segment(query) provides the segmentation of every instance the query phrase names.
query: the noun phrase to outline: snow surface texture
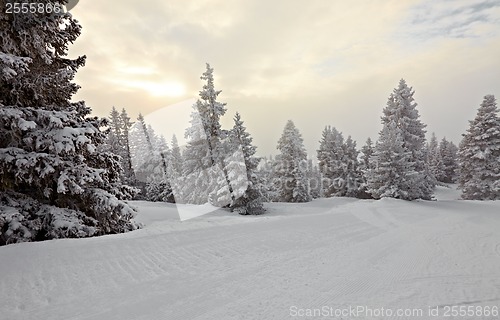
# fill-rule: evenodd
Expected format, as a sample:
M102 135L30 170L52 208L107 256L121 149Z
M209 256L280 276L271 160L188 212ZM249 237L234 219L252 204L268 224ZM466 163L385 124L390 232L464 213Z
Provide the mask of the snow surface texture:
M134 202L139 210L137 221L147 224L145 228L130 233L84 239L70 239L10 245L0 248L0 319L49 319L53 320L104 319L184 320L189 319L291 319L291 307L312 308L366 305L375 308L418 308L439 307L442 313L445 306L500 306L500 201L457 201L459 194L452 189L438 187L437 197L440 201L362 200L343 198L322 199L302 204L268 203L269 213L262 216L241 216L222 210L194 219L180 222L174 204ZM493 319L485 317L468 317L472 319ZM439 319L425 317L404 319Z

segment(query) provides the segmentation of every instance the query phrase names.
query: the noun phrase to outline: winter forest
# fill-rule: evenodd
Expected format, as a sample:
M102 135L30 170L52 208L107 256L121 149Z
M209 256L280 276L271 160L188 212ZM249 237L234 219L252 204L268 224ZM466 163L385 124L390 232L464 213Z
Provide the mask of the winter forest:
M23 318L27 307L29 318L62 319L92 307L92 319L122 319L133 310L146 313L133 319L147 319L161 313L167 319L249 319L270 319L309 314L308 300L314 308L325 292L344 305L350 303L387 304L397 307L416 300L421 305L445 305L498 301L499 284L494 262L500 255L500 246L490 240L498 229L498 201L500 197L500 116L494 92L484 92L484 99L469 107L477 111L459 142L434 134L435 129L423 122L410 79L394 79L394 89L387 91L387 104L379 106L379 134L360 142L338 129L335 120L317 132L316 153L307 153L301 130L290 117L275 144L275 154L262 158L240 112L229 114L215 64L200 65L200 87L196 102L192 106L190 124L185 130L186 145L179 144L177 136L165 137L146 121L143 113L131 118L128 106L105 106L110 109L108 117L96 117L86 102L72 100L80 88L74 77L85 65L87 56L69 57L68 50L81 34L82 27L70 12L9 14L0 12L0 247L0 274L11 274L0 281L0 307L10 319ZM422 278L449 274L476 274L473 282L447 300L445 282L418 282ZM126 305L109 297L119 293L135 304L110 311L94 297L80 307L62 308L67 304L86 299L101 291L111 305ZM208 217L178 222L177 208L211 207ZM23 274L29 274L34 290L26 288L11 296L9 288L19 288ZM398 293L411 292L406 298L396 298L382 281L389 281ZM435 293L436 304L419 294L424 287ZM65 264L74 266L74 278L65 275ZM374 241L381 251L373 252L365 242ZM232 118L232 127L223 127L221 119ZM456 191L457 199L443 197ZM139 300L134 290L146 293ZM197 293L215 290L213 296ZM338 276L329 276L334 265ZM465 244L454 246L461 236ZM364 291L363 283L375 283ZM243 304L246 314L237 314ZM246 305L259 303L258 310ZM463 264L447 265L455 259ZM413 287L407 278L419 283Z
M440 140L433 134L428 142L426 125L421 122L417 104L413 98L414 90L402 79L390 95L381 115L382 128L377 138L369 138L359 151L357 143L331 125L318 134L319 146L316 155L307 155L299 129L289 119L277 144L278 156L263 159L255 156L256 149L240 115L235 113L233 128L221 128L220 120L226 113L226 105L218 99L221 92L215 85L214 69L208 64L201 78L203 85L192 113L191 127L186 129L187 146L181 150L174 135L169 145L164 136L158 136L142 115L132 122L125 108L118 110L113 106L108 118L94 118L84 101L72 102L71 97L79 88L72 80L79 67L84 65L85 57L66 59L67 46L78 37L81 28L72 17L61 15L49 23L34 15L3 19L1 61L2 65L1 136L1 183L0 244L73 237L84 237L129 231L140 227L133 219L135 211L126 201L140 199L173 203L200 204L208 203L244 215L259 215L265 212L265 202L305 202L324 197L384 198L432 200L435 185L458 182L463 199L492 200L500 199L500 121L495 97L487 94L458 147L444 137ZM31 27L23 18L34 24L48 23L49 32Z

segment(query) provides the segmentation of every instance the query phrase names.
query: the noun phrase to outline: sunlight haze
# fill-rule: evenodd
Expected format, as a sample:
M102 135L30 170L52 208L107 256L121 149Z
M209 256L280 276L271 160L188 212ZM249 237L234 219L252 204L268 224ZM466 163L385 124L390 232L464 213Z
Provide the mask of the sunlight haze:
M70 56L87 55L87 65L79 71L76 80L82 87L74 99L85 100L98 116L108 116L112 106L126 109L134 120L140 112L146 115L172 104L195 98L204 83L199 78L208 62L215 68L215 87L222 91L218 100L227 103L228 112L223 120L224 125L231 126L233 114L239 111L255 141L260 155L275 154L276 143L287 120L291 118L302 132L309 154L314 157L323 126L331 125L356 139L360 148L368 136L376 140L380 125L380 115L389 95L403 77L414 90L420 113L429 133L434 131L439 138L445 136L457 143L486 93L500 95L500 1L354 1L233 1L205 0L168 2L152 0L147 2L119 1L82 1L71 12L83 25L83 32L70 51Z

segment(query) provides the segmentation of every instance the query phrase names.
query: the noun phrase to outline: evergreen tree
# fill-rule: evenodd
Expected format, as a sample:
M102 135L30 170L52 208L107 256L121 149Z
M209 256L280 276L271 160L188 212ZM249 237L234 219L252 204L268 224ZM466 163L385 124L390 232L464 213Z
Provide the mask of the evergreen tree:
M133 143L134 147L133 157L139 159L135 161L136 165L135 171L137 179L145 184L152 175L158 176L159 175L164 176L166 172L162 159L161 154L167 151L165 144L160 142L160 140L152 127L146 123L142 114L139 114L136 130L130 137L135 140Z
M374 153L370 161L373 167L368 171L367 178L368 191L376 199L387 197L409 200L414 199L414 195L411 194L412 190L412 185L418 173L415 169L415 164L412 160L412 154L404 146L402 131L394 121L385 124L380 134L379 139L376 144Z
M344 149L344 157L342 163L343 171L341 179L343 180L341 191L342 196L353 197L358 197L361 190L362 184L362 173L359 166L358 157L359 152L356 148L356 142L352 140L352 139L349 135L343 147Z
M120 121L120 114L113 105L109 118L109 127L105 149L105 150L110 152L116 155L121 155L121 148L122 144L121 137L122 135Z
M205 70L200 79L207 81L199 93L200 97L194 105L190 121L191 125L186 131L185 135L188 141L184 155L183 179L176 182L177 189L183 202L202 204L208 202L217 206L224 206L229 205L232 199L232 192L229 177L225 167L224 160L227 156L227 149L224 144L228 133L220 127L220 118L226 113L226 104L217 100L220 90L215 90L214 83L213 70L208 63Z
M103 150L108 151L120 157L120 163L123 169L122 180L124 183L133 184L135 183L135 176L131 160L129 133L132 124L124 108L120 114L115 107L113 107L109 117L109 123L107 137L105 146L103 146Z
M170 180L170 173L168 167L168 163L170 156L170 151L167 142L163 136L158 136L152 127L146 123L142 114L139 114L137 123L132 126L129 134L130 142L131 163L135 171L137 185L141 186L146 200L152 201L175 202L175 200Z
M257 215L265 212L263 205L264 191L263 184L256 172L261 158L255 157L256 148L252 143L253 139L247 131L239 113L235 113L234 124L229 136L229 143L234 154L241 155L239 161L226 161L226 165L229 178L231 182L234 198L231 208L243 215L252 214Z
M136 175L136 179L139 181L144 181L144 179L140 179L138 171L141 166L142 166L146 159L145 155L151 154L151 152L147 142L143 131L141 122L138 121L133 124L130 130L129 135L129 139L131 158L132 167Z
M129 198L133 190L120 183L121 168L117 157L110 153L102 152L100 146L105 142L106 134L100 129L108 126L107 120L90 116L91 110L82 102L71 102L71 98L80 87L72 82L79 67L84 66L85 56L74 59L66 58L69 44L75 41L80 34L81 27L69 13L56 14L32 13L7 14L3 10L0 14L0 123L0 217L0 245L17 242L72 237L84 237L128 231L138 228L132 219L136 212L121 199ZM54 0L54 4L62 6L65 2Z
M280 150L280 156L277 158L279 165L275 172L278 185L278 192L280 201L285 202L306 202L311 201L311 197L309 189L309 185L307 179L307 154L303 143L303 139L299 131L290 119L285 126L283 133L278 142L277 150Z
M125 181L130 184L135 184L135 173L132 164L130 144L130 139L129 137L131 128L133 124L130 120L130 118L123 107L120 116L121 138L120 140L122 149L121 151L122 163L124 169Z
M318 166L313 164L313 160L312 159L308 159L307 178L309 182L309 187L312 199L316 199L322 197L322 190L321 179L322 179L320 171Z
M275 168L277 167L275 159L271 156L268 158L265 156L258 169L258 174L263 182L264 186L264 201L268 202L279 201L279 196L277 186L275 183L276 176L275 172Z
M350 136L344 141L343 135L336 128L328 126L323 131L318 152L318 158L320 170L323 178L323 183L324 193L326 197L337 196L344 196L357 197L361 187L362 181L362 174L357 160L358 152L356 148L356 144Z
M432 133L431 139L427 147L427 154L429 170L436 180L442 181L438 179L444 175L444 167L440 152L439 145L435 133Z
M170 175L174 177L179 177L182 173L182 166L183 160L180 148L178 144L178 141L175 135L173 135L171 142L172 149L171 150L170 156L169 167L171 171Z
M370 169L371 168L371 164L370 160L374 152L373 145L371 138L367 138L367 139L364 146L362 147L361 152L361 160L360 167L363 173Z
M459 187L462 191L462 198L466 199L485 200L495 200L500 199L500 120L498 116L498 110L495 97L492 95L486 95L478 110L477 114L474 120L470 122L469 128L463 136L459 149L459 160L460 166Z
M373 143L370 137L366 139L365 145L361 149L361 154L359 158L359 168L361 176L361 183L359 188L358 197L364 199L368 199L372 198L371 194L368 191L367 177L369 172L373 167L371 160L373 156L374 152Z
M202 167L213 166L220 163L224 157L222 141L226 136L226 132L222 130L220 123L220 118L226 113L226 104L216 100L221 91L215 90L214 85L213 69L207 63L206 70L200 78L206 81L202 89L199 93L200 98L193 107L192 119L191 121L192 127L186 131L186 137L191 139L187 147L189 149L200 149L196 158L201 158ZM204 143L198 146L196 143L202 139ZM193 169L199 168L199 166L195 166Z
M458 172L458 147L454 143L443 138L439 145L439 156L441 160L442 165L442 169L436 177L438 181L446 183L453 183L456 181Z
M327 197L338 196L342 196L342 188L343 182L342 177L344 172L343 161L345 158L345 154L344 139L342 133L338 132L335 127L327 126L323 131L318 152L319 169L320 169L323 179L323 185L324 195Z
M140 112L137 119L138 121L138 128L143 131L142 132L143 135L145 139L145 144L147 148L150 153L153 153L154 150L152 137L152 135L154 139L154 132L151 127L148 128L143 115Z
M149 155L139 170L146 178L146 199L150 201L159 201L175 203L175 199L171 183L171 176L169 175L168 160L171 156L171 152L163 135L158 136L149 124L146 131L153 148L153 153Z
M395 183L394 185L386 185L387 189L394 190L391 194L406 200L423 199L430 200L435 186L435 179L430 171L427 161L427 154L425 144L425 126L419 119L419 115L416 104L413 97L414 92L402 78L398 87L394 89L389 98L386 107L383 111L382 122L384 128L381 132L380 137L395 139L394 141L401 141L403 150L402 151L397 143L392 146L399 152L402 152L401 159L406 159L407 151L410 154L408 167L412 168L414 171L406 175L398 174L400 179L409 179L412 183L400 182L396 183L392 180L387 180L386 183ZM377 144L375 153L382 153L377 147L387 148L391 146L384 141ZM378 187L370 184L368 189L375 190L374 196L380 196L380 192L376 191ZM380 171L373 169L369 181L381 181L372 175ZM409 189L395 190L394 188L405 186ZM398 132L389 132L397 129Z

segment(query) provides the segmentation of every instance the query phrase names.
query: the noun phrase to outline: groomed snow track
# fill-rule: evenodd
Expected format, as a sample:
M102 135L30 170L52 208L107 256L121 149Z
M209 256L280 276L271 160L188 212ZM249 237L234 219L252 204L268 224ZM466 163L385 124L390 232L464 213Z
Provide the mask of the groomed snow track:
M240 217L222 211L183 222L177 221L175 207L167 204L136 203L140 210L139 220L146 222L146 228L132 233L79 240L62 240L4 246L0 251L0 319L47 319L54 320L107 319L181 320L192 319L293 319L291 310L321 308L325 306L336 308L361 305L373 308L420 308L426 312L429 307L457 305L500 306L500 203L448 200L428 202L423 201L407 202L387 199L378 201L346 199L324 199L305 204L270 204L268 214L256 217ZM390 319L433 319L425 317L394 317Z

